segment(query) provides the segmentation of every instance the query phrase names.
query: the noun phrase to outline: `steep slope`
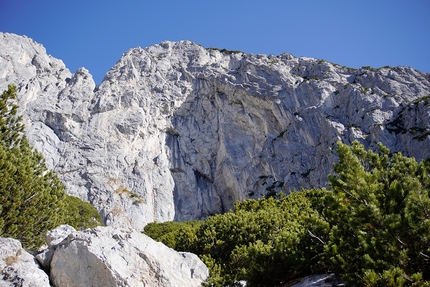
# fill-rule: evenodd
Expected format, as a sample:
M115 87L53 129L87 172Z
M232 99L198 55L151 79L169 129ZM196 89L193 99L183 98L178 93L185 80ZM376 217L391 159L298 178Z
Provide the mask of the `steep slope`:
M337 139L347 143L357 139L370 148L381 142L393 151L400 151L419 160L430 156L430 76L411 68L397 67L351 69L313 58L298 58L286 53L278 56L255 55L205 48L189 41L166 42L143 49L137 48L129 50L106 75L101 85L96 87L89 72L82 68L72 75L61 62L47 55L43 47L27 38L9 34L0 34L0 88L4 89L9 82L19 85L21 110L26 121L28 138L45 155L49 166L61 175L68 192L92 203L102 214L108 224L129 224L140 231L147 222L201 218L231 209L235 201L252 197L260 197L274 191L324 186L335 158L333 148Z

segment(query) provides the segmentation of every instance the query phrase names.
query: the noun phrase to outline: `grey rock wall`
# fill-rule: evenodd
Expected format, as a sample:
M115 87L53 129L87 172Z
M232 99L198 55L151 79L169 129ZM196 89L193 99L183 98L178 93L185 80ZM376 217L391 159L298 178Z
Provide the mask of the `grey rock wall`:
M298 57L285 53L278 56L223 52L205 48L189 41L166 42L143 49L137 48L127 51L107 74L100 86L96 87L89 72L82 68L71 75L62 62L47 55L45 49L28 38L9 34L0 34L0 88L5 89L9 82L19 86L19 103L26 123L29 140L46 156L48 166L59 174L69 193L92 203L102 214L107 224L120 226L129 225L140 231L147 222L194 219L229 210L237 200L260 197L275 191L325 186L336 158L334 150L337 139L347 143L357 139L370 148L375 148L380 141L394 152L400 151L419 160L430 156L430 75L410 68L398 67L352 69L313 58Z

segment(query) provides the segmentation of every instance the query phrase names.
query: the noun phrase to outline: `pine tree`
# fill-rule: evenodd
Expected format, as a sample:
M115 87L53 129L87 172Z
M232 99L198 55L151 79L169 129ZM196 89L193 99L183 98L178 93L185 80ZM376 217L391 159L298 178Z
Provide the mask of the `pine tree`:
M94 208L78 199L71 199L66 193L62 184L56 175L46 168L43 156L31 147L25 135L21 117L17 116L18 107L14 102L16 98L16 89L15 85L9 85L7 91L3 92L0 99L0 237L12 237L20 240L25 248L38 248L44 241L44 236L47 231L65 223L72 224L76 227L89 227L100 224L100 218ZM76 209L85 218L85 222L76 218ZM88 214L94 215L95 220L89 221Z
M18 106L12 102L16 99L16 94L17 90L15 85L9 85L7 90L2 93L0 100L0 141L8 147L12 147L18 145L22 138L22 133L24 129L24 126L21 122L22 118L17 116Z
M18 106L13 102L16 98L16 89L15 85L9 85L7 91L3 92L0 101L0 204L0 236L17 238L27 247L35 247L42 242L44 233L57 226L59 222L64 222L65 217L63 201L66 196L62 185L56 176L46 168L42 155L33 149L23 133L24 127L17 115Z
M339 161L334 167L336 174L329 176L330 190L325 199L323 213L331 227L330 238L325 251L336 272L342 275L345 281L352 284L358 282L362 285L373 286L400 286L418 284L430 279L430 202L429 198L430 182L430 166L428 160L417 163L415 159L402 156L399 152L391 156L389 151L385 146L379 145L379 153L365 150L363 146L357 142L353 142L351 147L338 142Z

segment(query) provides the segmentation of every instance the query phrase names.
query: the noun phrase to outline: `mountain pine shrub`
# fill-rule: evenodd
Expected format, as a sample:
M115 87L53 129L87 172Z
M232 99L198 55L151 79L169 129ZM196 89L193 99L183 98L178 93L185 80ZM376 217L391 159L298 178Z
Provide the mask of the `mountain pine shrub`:
M378 153L367 151L357 142L353 142L351 147L339 142L338 147L339 162L334 165L335 174L329 176L330 191L325 197L323 205L322 214L330 225L330 233L328 243L325 247L325 255L336 273L341 274L346 283L370 286L421 286L430 280L430 161L425 160L418 164L415 159L403 156L399 153L391 155L389 150L380 143Z
M357 141L348 146L339 142L337 150L339 161L334 167L335 174L329 176L329 189L306 190L288 195L237 202L234 211L210 217L196 226L185 223L169 223L170 227L181 224L181 228L168 228L157 235L177 250L195 252L206 263L210 270L209 286L234 286L238 280L247 280L247 286L278 286L310 274L334 272L343 279L347 286L430 286L430 160L425 160L420 163L399 153L392 155L386 147L379 145L379 152L366 151ZM156 230L157 223L150 226Z
M324 222L312 207L310 198L322 192L317 190L294 193L288 196L281 195L279 199L265 198L236 203L234 211L213 216L197 224L184 225L184 223L160 223L161 228L156 229L156 224L152 224L145 228L145 233L149 235L155 235L154 229L159 230L158 239L177 250L192 252L199 255L209 268L210 272L209 286L233 286L238 280L247 280L247 286L271 286L324 270L319 258L323 251L324 245L318 236L327 237L328 233L328 224ZM172 226L182 224L180 229ZM174 245L170 236L174 234Z

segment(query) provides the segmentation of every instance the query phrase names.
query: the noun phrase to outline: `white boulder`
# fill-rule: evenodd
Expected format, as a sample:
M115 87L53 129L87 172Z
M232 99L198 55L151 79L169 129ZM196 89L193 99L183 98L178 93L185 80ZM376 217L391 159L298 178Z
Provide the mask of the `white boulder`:
M199 286L208 276L208 269L195 255L187 253L179 253L137 231L130 229L119 229L112 227L99 227L83 231L71 233L56 249L50 265L50 274L52 282L56 287L101 286L105 287L116 286L169 286L173 287L184 286L188 287Z

